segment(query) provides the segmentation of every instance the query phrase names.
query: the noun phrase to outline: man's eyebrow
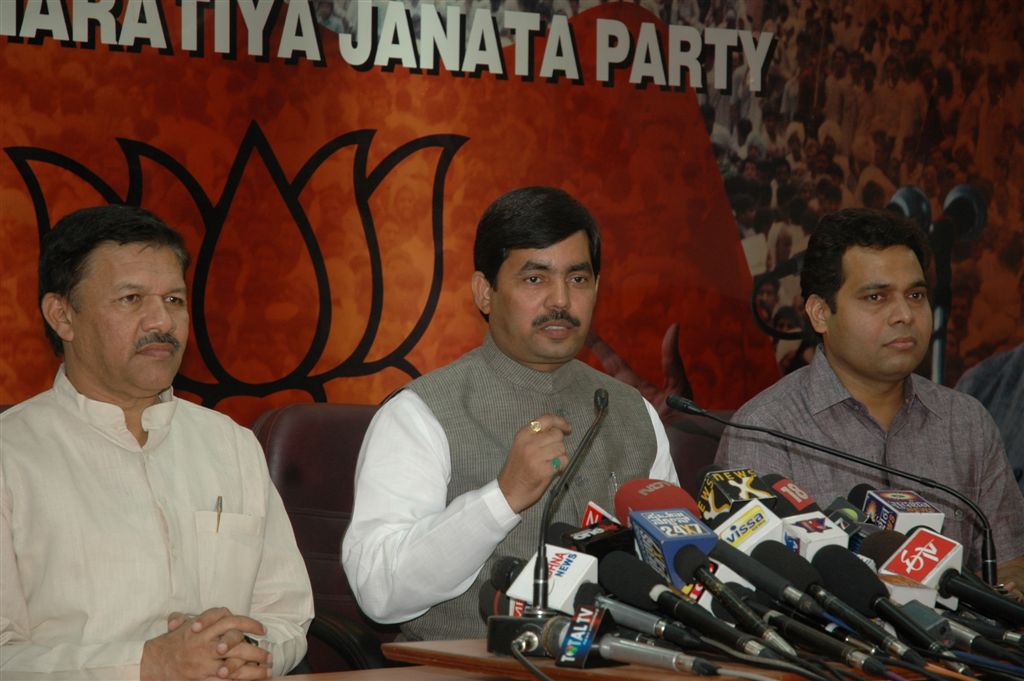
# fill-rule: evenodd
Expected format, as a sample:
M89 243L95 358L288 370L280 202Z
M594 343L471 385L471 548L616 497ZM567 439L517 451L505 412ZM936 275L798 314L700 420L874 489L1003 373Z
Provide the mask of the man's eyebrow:
M864 292L886 290L890 290L896 288L894 284L890 282L878 281L873 282L868 282L860 286L857 290L859 292ZM920 279L913 282L907 289L923 288L927 288L927 283L924 279Z
M555 271L550 262L528 260L520 268L519 272L538 271ZM571 264L567 269L568 272L578 272L582 271L589 272L593 271L592 264L588 261Z
M141 284L130 282L124 282L117 285L115 289L118 292L145 292L149 289ZM183 286L175 287L165 292L164 295L169 294L183 294L187 293L187 286Z

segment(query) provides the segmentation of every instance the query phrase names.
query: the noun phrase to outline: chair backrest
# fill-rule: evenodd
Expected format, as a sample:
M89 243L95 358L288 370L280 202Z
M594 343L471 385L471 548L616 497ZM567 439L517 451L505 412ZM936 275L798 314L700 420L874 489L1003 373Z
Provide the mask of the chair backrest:
M310 578L317 612L331 611L365 623L384 641L393 640L398 628L382 626L366 618L359 609L340 563L341 540L349 524L354 500L354 475L358 454L365 431L377 408L373 405L325 403L296 403L272 409L259 417L252 428L264 449L271 476L281 496L292 523L298 546L304 558Z

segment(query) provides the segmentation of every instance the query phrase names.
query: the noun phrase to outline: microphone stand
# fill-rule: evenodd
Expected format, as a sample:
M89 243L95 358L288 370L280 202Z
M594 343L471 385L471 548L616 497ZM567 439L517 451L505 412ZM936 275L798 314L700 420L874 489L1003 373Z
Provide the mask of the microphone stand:
M991 527L987 518L975 502L962 493L946 485L927 478L853 455L831 447L810 441L800 437L769 428L738 423L723 419L707 411L689 399L676 395L670 395L666 401L671 408L690 414L709 418L724 425L740 429L761 432L791 442L864 466L909 479L923 486L942 491L964 503L973 511L982 525L983 533L981 552L983 578L990 585L997 585L996 553Z
M555 509L575 476L589 450L608 409L608 392L600 387L594 392L595 417L561 476L552 483L542 513L534 573L533 601L531 605L524 608L522 617L491 615L487 621L487 651L499 654L510 654L541 655L545 653L542 643L544 625L560 613L548 607L548 576L545 533Z
M540 533L534 576L533 604L524 609L524 616L543 617L558 613L548 609L548 575L546 555L546 539L545 530L550 524L552 516L562 498L569 487L590 448L599 428L607 412L608 404L608 392L603 389L597 389L594 394L594 405L597 413L593 422L584 436L574 455L564 471L560 479L556 479L551 488L541 516Z

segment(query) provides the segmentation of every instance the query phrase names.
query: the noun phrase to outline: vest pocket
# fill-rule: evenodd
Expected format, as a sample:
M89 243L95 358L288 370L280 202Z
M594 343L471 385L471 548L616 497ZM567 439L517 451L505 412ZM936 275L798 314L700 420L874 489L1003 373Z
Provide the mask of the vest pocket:
M253 588L261 557L265 517L222 512L218 521L218 513L214 511L195 511L200 598L204 610L213 607L225 607L235 614L249 615Z

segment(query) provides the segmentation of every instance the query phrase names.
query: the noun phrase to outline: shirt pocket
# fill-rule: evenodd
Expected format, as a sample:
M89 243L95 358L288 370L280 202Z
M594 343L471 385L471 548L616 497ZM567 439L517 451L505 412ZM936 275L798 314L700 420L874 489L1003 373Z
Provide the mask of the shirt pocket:
M249 615L254 587L261 560L265 521L264 516L257 516L215 511L195 511L199 581L199 591L203 609L214 607L225 607L235 614Z

